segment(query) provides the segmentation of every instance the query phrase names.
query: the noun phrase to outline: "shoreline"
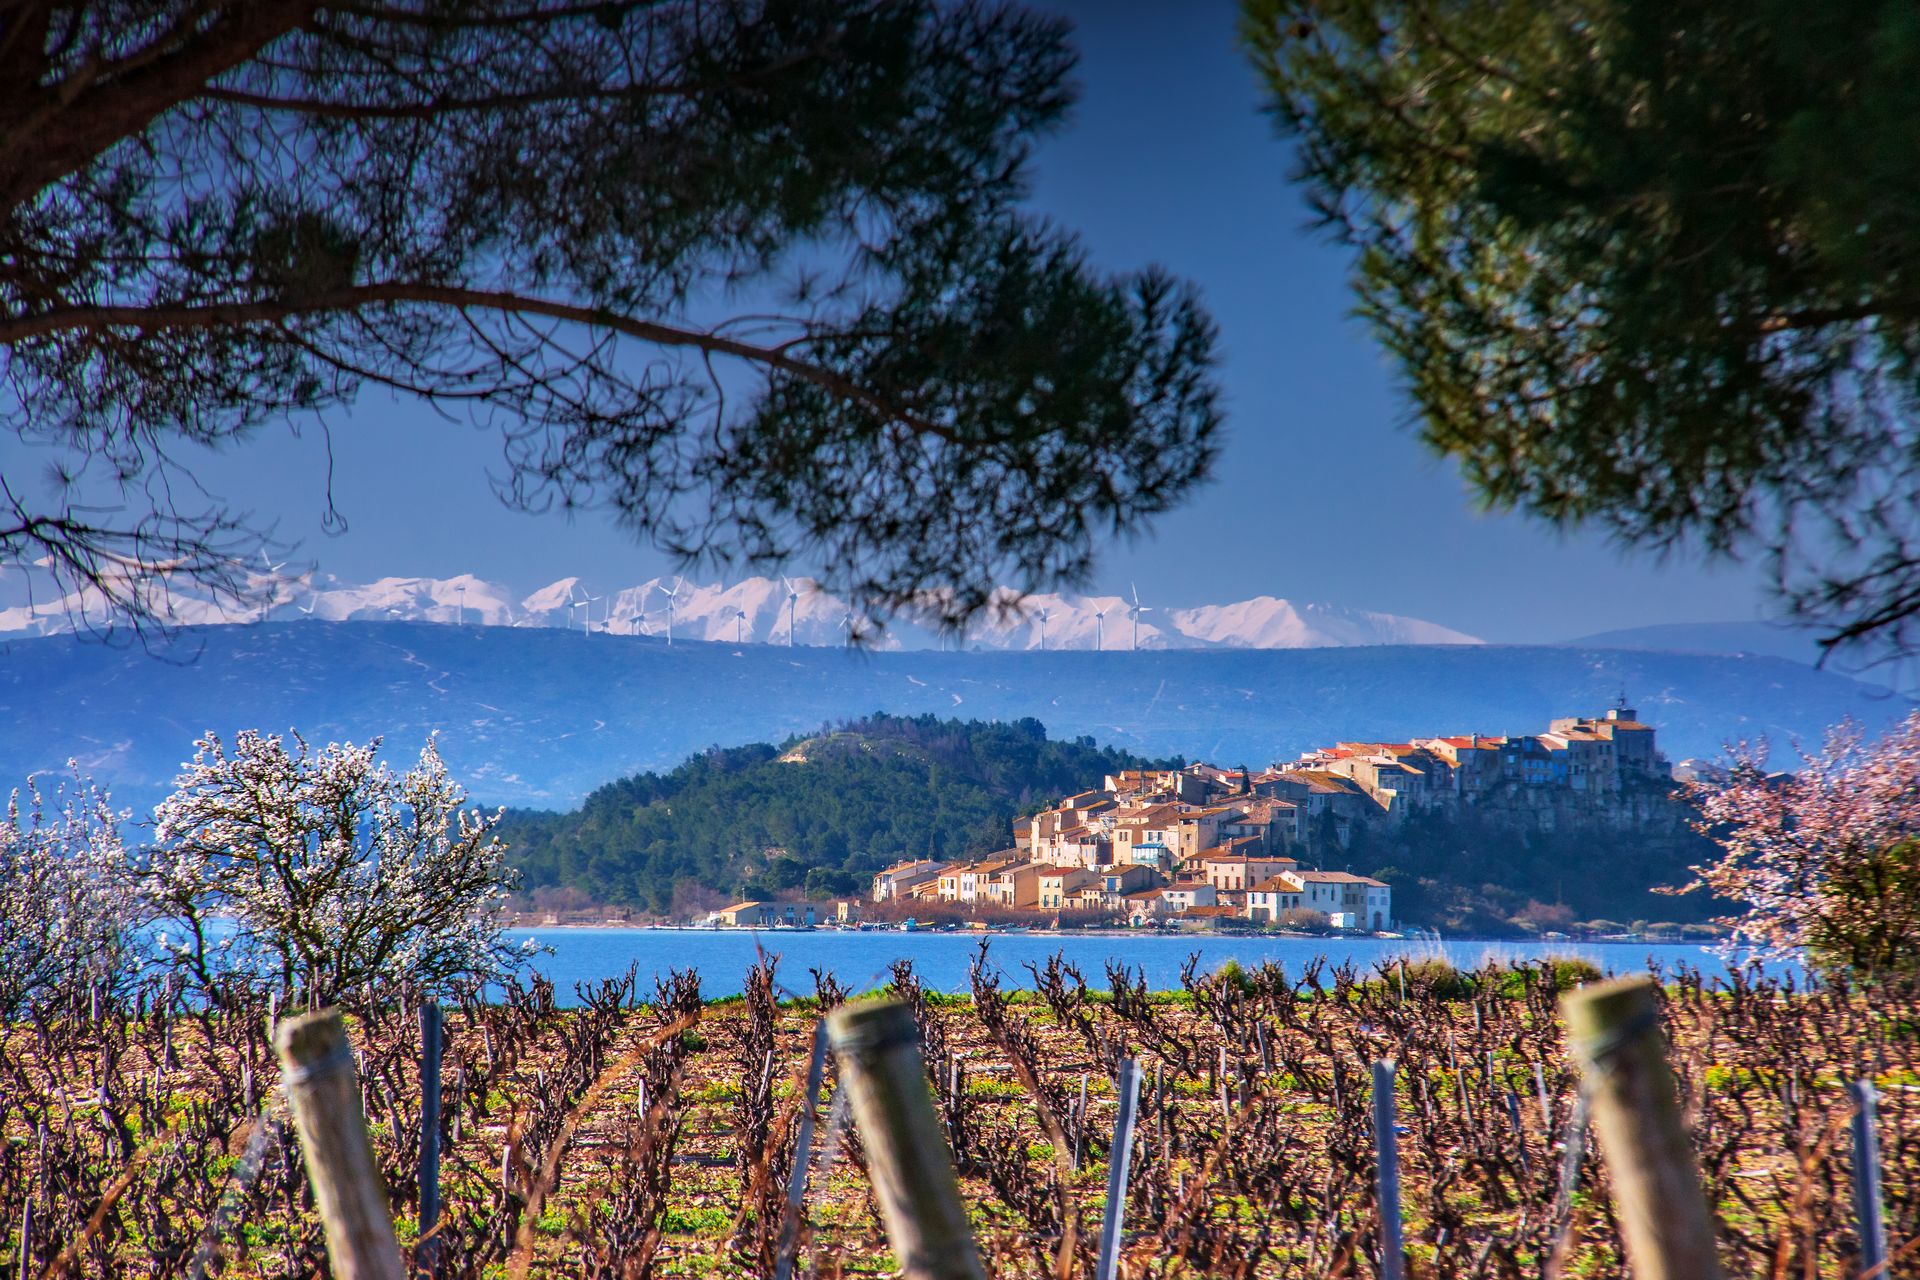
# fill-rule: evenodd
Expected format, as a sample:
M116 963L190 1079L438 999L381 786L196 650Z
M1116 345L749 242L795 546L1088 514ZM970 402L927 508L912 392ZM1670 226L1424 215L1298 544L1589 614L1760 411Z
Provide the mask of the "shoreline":
M1622 946L1694 946L1711 949L1725 939L1698 939L1661 935L1627 937L1570 935L1558 938L1542 938L1536 935L1494 935L1452 934L1436 937L1363 933L1325 934L1253 930L1158 930L1115 928L1056 929L1019 927L986 929L919 927L909 931L890 923L866 929L819 926L772 926L760 928L651 923L578 921L527 923L515 921L504 924L506 930L528 933L559 931L578 932L669 932L703 936L820 934L824 935L859 934L973 938L1020 937L1160 939L1181 940L1212 938L1338 942L1368 941L1443 944Z

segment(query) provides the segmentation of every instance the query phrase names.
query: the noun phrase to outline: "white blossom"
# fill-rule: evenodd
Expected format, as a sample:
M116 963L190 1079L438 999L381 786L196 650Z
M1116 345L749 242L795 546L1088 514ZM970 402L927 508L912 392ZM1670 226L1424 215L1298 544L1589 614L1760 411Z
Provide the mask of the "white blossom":
M450 777L431 739L414 767L399 776L377 758L381 743L332 743L315 751L296 733L290 746L279 737L245 730L229 749L209 731L156 812L155 844L148 863L149 892L169 924L174 956L210 988L234 978L265 979L313 1002L328 1001L377 981L436 985L458 978L496 976L513 954L501 938L500 914L510 883L503 844L491 834L501 815L464 809L466 794Z
M0 1015L11 1020L27 1005L92 986L108 995L131 980L141 965L143 906L119 829L128 814L112 810L109 796L81 775L70 760L71 777L48 799L33 780L11 794L0 829Z
M1868 976L1920 971L1920 712L1914 712L1880 740L1868 742L1855 723L1832 730L1822 751L1804 755L1797 773L1770 774L1764 745L1738 747L1725 777L1689 784L1688 793L1701 812L1699 828L1720 844L1718 860L1694 869L1699 886L1739 905L1741 912L1726 919L1735 943L1786 956L1808 951L1821 967Z

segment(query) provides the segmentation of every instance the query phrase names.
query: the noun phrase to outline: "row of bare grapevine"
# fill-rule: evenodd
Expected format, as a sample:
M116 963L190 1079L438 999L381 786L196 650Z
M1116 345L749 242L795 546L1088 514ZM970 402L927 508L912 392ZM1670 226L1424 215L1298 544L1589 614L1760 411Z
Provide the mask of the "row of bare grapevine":
M1011 991L983 952L964 998L931 994L903 961L890 985L915 1014L933 1096L995 1275L1090 1275L1112 1136L1117 1063L1134 1058L1145 1076L1124 1203L1128 1276L1373 1275L1380 1264L1369 1065L1395 1058L1406 1236L1417 1275L1493 1277L1620 1274L1619 1232L1599 1158L1584 1140L1556 1003L1571 975L1548 965L1457 973L1433 966L1186 969L1178 991L1155 992L1118 964L1094 980L1059 957L1030 969L1032 992ZM564 1003L544 980L455 995L445 1015L442 1216L425 1257L450 1280L539 1271L636 1280L698 1263L731 1274L770 1275L787 1248L823 1274L884 1252L855 1136L823 1110L811 1150L800 1150L800 1117L815 1019L850 994L826 973L796 999L764 959L737 1000L704 1004L696 977L677 973L643 991L637 975L576 990ZM115 999L67 992L0 1035L0 1231L21 1276L292 1277L325 1273L324 1249L276 1091L269 1027L279 1012L265 992L230 991L215 1005L156 981ZM1920 997L1901 991L1860 992L1688 970L1662 975L1674 1067L1731 1275L1848 1275L1856 1253L1844 1083L1868 1077L1881 1084L1881 1138L1894 1275L1916 1273L1920 1188ZM417 997L367 992L350 1009L365 1111L404 1243L418 1239L419 1053ZM702 1226L694 1202L718 1185L727 1223ZM798 1220L785 1201L803 1159L813 1179Z

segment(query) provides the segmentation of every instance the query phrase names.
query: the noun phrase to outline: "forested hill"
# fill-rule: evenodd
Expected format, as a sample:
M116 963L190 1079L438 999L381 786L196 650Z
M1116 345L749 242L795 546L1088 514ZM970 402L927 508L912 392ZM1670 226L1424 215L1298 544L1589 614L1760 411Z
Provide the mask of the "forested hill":
M708 750L667 773L644 773L600 787L575 812L510 811L502 830L527 887L571 885L601 901L666 912L684 881L728 893L763 894L792 889L835 894L859 893L874 871L907 856L952 857L1007 847L1014 818L1068 793L1098 787L1108 772L1163 764L1096 744L1091 737L1050 741L1040 721L987 722L876 715L783 743Z

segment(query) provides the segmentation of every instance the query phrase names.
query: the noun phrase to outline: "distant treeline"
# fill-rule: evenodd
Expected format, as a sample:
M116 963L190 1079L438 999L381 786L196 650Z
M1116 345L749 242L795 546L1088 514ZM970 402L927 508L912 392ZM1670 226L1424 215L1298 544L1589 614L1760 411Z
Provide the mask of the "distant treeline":
M1013 820L1066 794L1100 786L1104 775L1121 769L1176 766L1183 761L1149 759L1096 744L1092 738L1050 740L1038 719L989 722L878 715L828 728L812 738L708 750L665 774L645 773L600 787L575 812L511 811L501 830L527 889L566 885L606 902L664 914L691 886L754 897L798 890L821 896L860 893L876 870L908 856L951 858L994 851L1011 844Z

